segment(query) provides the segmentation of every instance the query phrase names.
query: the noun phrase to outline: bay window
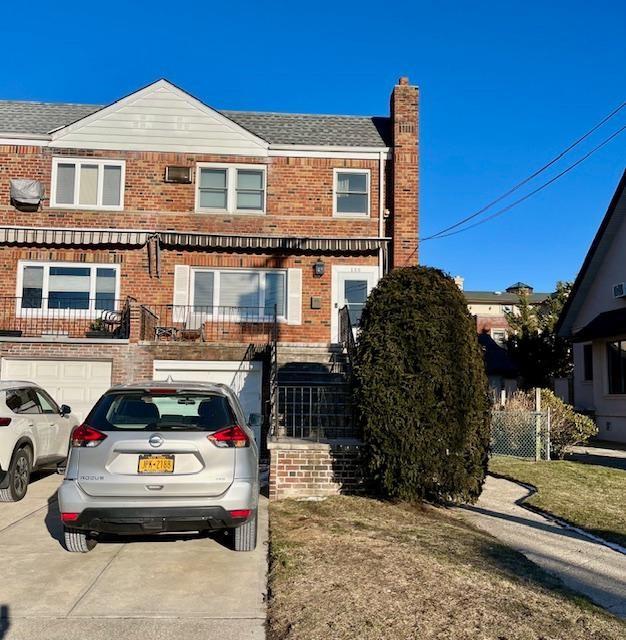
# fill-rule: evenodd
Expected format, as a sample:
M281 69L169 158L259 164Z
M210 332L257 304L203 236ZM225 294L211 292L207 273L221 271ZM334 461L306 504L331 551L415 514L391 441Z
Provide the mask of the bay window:
M125 161L94 159L54 158L52 168L51 207L112 210L122 210L123 206L125 171Z
M276 306L278 318L286 317L286 299L287 277L285 271L274 270L270 271L258 270L217 270L195 269L192 272L191 295L191 304L196 312L212 313L214 307L218 311L232 309L234 313L242 316L263 318L272 316Z
M59 310L83 310L87 313L114 309L116 300L119 296L119 269L117 265L89 265L73 263L39 263L21 262L18 269L18 310L39 310L43 313L50 311L57 315Z
M200 212L265 213L265 168L257 165L220 165L203 163L198 165L196 184L197 182L196 210Z

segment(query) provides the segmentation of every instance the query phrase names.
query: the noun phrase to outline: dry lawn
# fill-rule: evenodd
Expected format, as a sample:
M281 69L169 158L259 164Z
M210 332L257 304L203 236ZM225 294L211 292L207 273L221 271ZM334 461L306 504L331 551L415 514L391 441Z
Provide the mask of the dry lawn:
M536 487L537 492L527 499L526 503L537 507L608 540L626 546L626 471L578 462L560 460L536 462L498 456L494 456L490 462L490 470L499 475Z
M284 500L270 504L271 550L269 640L415 639L484 640L623 640L626 636L626 624L596 608L587 601L561 589L560 584L517 553L441 510L391 504L366 498L338 497L319 502Z

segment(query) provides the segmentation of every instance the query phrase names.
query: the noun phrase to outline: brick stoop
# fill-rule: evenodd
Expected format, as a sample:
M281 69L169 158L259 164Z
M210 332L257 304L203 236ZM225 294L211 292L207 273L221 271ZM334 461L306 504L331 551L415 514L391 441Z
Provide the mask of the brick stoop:
M329 496L350 493L361 493L364 489L363 477L360 462L362 442L358 440L341 440L325 443L288 439L274 439L267 442L270 453L270 483L269 496L271 500L292 497Z

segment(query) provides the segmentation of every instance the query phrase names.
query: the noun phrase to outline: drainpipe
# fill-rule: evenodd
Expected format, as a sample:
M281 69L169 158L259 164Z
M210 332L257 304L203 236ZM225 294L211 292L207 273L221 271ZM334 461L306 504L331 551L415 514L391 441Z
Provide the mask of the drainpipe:
M386 152L380 151L379 156L379 210L378 214L379 218L379 230L378 234L381 239L384 235L384 164ZM379 248L379 278L383 277L385 268L384 263L384 249L381 240L381 245Z

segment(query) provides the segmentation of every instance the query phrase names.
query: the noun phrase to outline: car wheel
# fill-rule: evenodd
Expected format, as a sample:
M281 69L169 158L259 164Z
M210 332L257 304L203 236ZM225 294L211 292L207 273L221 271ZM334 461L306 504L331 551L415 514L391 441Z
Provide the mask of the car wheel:
M31 467L31 462L29 452L27 448L20 448L14 455L8 471L8 487L0 490L0 501L5 502L13 502L22 500L25 497L30 479Z
M95 539L88 536L86 532L80 530L64 527L64 535L65 547L67 551L77 553L86 553L90 551L95 547L97 543Z
M235 551L241 552L252 551L256 548L257 536L257 513L255 509L253 516L245 523L234 530L234 541L233 546Z

